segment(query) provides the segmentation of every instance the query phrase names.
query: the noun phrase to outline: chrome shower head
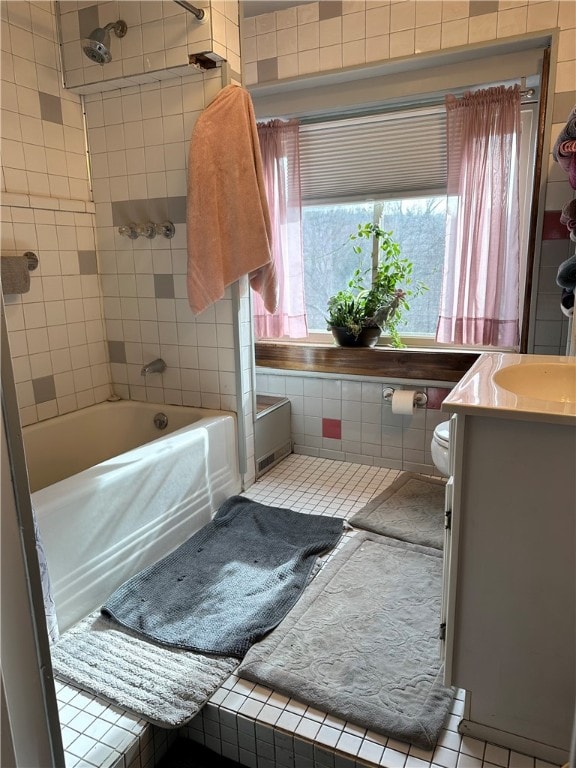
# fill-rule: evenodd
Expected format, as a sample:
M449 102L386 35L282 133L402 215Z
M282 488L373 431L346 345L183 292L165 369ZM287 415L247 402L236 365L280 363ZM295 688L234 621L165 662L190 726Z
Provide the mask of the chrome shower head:
M84 54L93 61L102 65L112 60L110 49L110 30L113 30L116 36L120 38L124 37L127 31L127 25L122 19L115 22L108 23L104 28L97 28L86 38L82 40L82 46Z

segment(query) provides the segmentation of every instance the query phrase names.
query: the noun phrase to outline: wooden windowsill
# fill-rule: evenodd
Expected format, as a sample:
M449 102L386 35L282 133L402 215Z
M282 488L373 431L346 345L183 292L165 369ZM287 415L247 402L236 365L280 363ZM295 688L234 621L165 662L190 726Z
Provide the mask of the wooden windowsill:
M337 347L331 344L259 341L255 345L255 353L256 365L261 367L297 371L382 377L393 379L413 379L444 382L458 382L480 355L478 351L423 349L396 349L384 347L366 348Z

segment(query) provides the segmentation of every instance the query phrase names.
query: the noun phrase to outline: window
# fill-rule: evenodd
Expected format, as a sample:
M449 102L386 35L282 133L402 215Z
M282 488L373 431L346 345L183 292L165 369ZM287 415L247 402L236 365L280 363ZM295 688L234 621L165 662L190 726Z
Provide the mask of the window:
M421 281L429 290L410 300L410 312L406 313L399 331L407 343L433 343L438 319L445 249L446 205L446 179L445 110L443 105L301 125L300 133L302 190L302 230L307 318L310 334L327 333L325 316L328 298L346 285L356 266L369 271L373 259L369 241L355 241L365 247L360 258L353 250L349 238L360 223L375 222L384 230L393 232L393 237L400 245L402 255L414 263L414 281ZM535 105L531 105L522 110L522 157L529 161L522 164L520 181L523 204L521 231L527 232L526 220L529 209L535 135L531 121ZM526 243L524 238L524 259L526 254Z
M421 282L429 288L426 292L412 299L400 333L404 335L433 337L437 324L444 253L446 210L446 170L445 111L443 105L360 116L303 125L300 132L302 191L302 226L308 327L312 333L326 332L325 316L328 297L346 285L356 266L369 271L372 264L371 244L367 241L358 241L365 248L360 258L353 250L349 237L362 223L375 222L386 231L393 231L393 239L400 244L402 256L414 263L414 282Z
M402 255L414 263L414 281L421 281L429 290L410 300L410 311L406 316L406 322L399 330L403 336L434 336L438 318L445 240L446 196L430 196L364 203L303 206L302 219L306 304L309 330L314 333L326 330L325 314L328 298L346 285L356 267L360 266L364 270L370 270L372 263L371 246L367 241L357 241L364 248L360 257L355 253L348 238L362 222L376 222L383 230L394 232L394 238L400 245Z
M250 88L258 120L297 118L301 121L301 163L303 175L303 216L305 259L313 259L306 272L310 329L322 333L310 335L309 341L332 342L325 325L322 295L330 292L321 283L330 278L331 269L319 270L319 255L339 249L359 221L347 223L337 235L333 219L323 235L316 231L319 212L344 211L349 206L361 205L362 221L368 221L374 204L391 202L406 207L411 199L416 202L445 196L445 164L440 163L445 132L444 93L458 94L499 83L511 84L525 77L527 88L535 90L535 102L539 98L540 73L547 72L547 49L551 41L547 35L520 41L503 40L487 45L412 57L403 62L395 60L275 82ZM533 254L529 252L530 210L535 168L538 104L523 106L520 172L521 222L520 304L524 321L523 331L526 335L530 300L523 287L528 284ZM414 300L404 333L423 332L412 325L421 310ZM436 300L433 275L421 278L431 289L417 301L431 303ZM297 354L296 350L280 344L273 353L279 358ZM392 229L397 240L402 240L396 227L383 219L382 227ZM420 347L427 341L410 338L405 341L412 347ZM309 346L305 353L323 355ZM357 175L352 172L355 160L359 162ZM417 266L417 254L407 253ZM329 258L341 260L343 251ZM366 155L358 151L367 146Z

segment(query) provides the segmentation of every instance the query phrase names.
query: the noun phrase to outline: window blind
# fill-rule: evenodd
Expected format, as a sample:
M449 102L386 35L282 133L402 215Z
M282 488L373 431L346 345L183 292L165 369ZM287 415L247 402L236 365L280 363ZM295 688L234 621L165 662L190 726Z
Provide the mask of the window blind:
M443 193L446 186L446 156L445 111L443 106L335 120L302 125L300 131L300 146L302 199L304 203L328 203L412 196Z

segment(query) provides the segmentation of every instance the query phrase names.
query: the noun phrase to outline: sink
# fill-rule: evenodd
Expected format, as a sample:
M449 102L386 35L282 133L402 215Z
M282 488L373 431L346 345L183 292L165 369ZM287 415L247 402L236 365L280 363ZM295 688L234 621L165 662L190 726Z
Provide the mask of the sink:
M547 401L552 401L562 403L576 403L576 364L543 363L527 363L510 365L493 373L492 378L496 385L518 396Z
M576 426L576 356L522 354L506 352L483 352L461 380L444 400L441 410L468 415L480 415L506 419L530 421Z

